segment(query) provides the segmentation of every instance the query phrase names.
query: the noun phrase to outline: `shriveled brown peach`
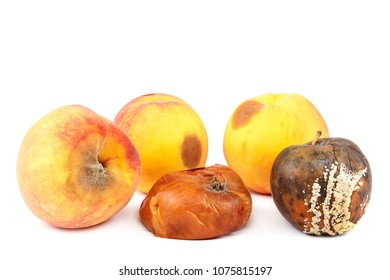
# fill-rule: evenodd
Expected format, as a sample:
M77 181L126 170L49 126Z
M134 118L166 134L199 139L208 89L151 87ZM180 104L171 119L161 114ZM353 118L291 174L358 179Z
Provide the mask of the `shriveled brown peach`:
M156 182L148 193L141 205L139 212L142 223L157 236L161 237L179 239L207 239L225 235L240 229L246 224L250 216L252 208L252 200L249 192L244 185L240 177L229 167L222 165L215 165L208 167L174 172L166 174Z

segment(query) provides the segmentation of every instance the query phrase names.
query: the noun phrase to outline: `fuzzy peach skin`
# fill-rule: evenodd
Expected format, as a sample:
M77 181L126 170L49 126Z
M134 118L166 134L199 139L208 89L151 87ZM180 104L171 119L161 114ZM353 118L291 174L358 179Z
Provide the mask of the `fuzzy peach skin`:
M284 93L274 94L270 93L246 100L237 107L231 116L225 129L223 144L225 158L229 166L238 173L243 180L246 186L256 192L264 194L270 194L270 174L273 162L277 155L285 148L289 146L309 142L314 136L318 130L322 130L322 137L328 137L329 134L326 122L314 105L308 99L301 95L297 94L288 94Z
M208 137L203 123L199 116L186 102L179 98L168 94L156 93L158 94L148 94L137 97L126 104L118 113L114 121L118 126L122 128L134 144L140 155L142 167L141 175L138 189L146 194L159 178L167 173L185 169L189 169L204 166L206 161L208 150Z
M35 215L48 223L57 227L68 228L80 228L92 226L105 221L121 210L129 201L134 193L139 179L141 166L139 156L132 143L119 127L111 121L100 116L84 106L73 105L61 107L49 113L34 124L26 134L21 144L17 160L17 177L21 194L28 207Z

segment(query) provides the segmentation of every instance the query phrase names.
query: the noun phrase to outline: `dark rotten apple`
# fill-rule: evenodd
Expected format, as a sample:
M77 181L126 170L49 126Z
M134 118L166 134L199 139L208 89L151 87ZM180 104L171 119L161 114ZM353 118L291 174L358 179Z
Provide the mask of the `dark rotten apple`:
M369 162L356 144L349 140L342 138L320 138L321 132L319 131L315 140L309 143L287 147L275 159L271 172L271 190L274 202L281 213L293 226L305 233L316 235L332 235L342 234L352 229L363 215L370 199L372 184L371 172Z

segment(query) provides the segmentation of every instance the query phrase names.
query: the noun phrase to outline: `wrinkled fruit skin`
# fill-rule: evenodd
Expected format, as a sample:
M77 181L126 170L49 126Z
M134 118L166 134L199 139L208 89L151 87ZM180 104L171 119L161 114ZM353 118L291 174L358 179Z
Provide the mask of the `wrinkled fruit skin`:
M228 234L244 227L250 216L252 209L252 203L251 196L238 175L232 170L226 166L220 165L215 165L209 167L175 172L167 174L159 179L148 193L141 205L139 212L142 223L157 236L176 239L209 239ZM226 186L222 190L224 182Z
M358 146L351 141L343 138L321 138L313 145L309 143L302 145L291 146L283 150L276 158L271 171L271 189L274 202L281 213L292 225L304 233L316 235L336 235L345 233L353 228L363 215L370 198L372 186L372 180L370 166L368 161Z

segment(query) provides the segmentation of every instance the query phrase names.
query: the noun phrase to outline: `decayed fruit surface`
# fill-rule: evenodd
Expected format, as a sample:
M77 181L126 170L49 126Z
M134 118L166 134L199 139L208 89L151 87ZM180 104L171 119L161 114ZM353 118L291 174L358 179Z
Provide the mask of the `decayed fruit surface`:
M141 177L138 185L138 189L143 192L147 193L155 182L162 176L167 173L180 170L201 167L205 165L208 151L208 139L206 131L202 121L197 113L185 102L177 97L166 94L158 93L143 95L134 99L129 102L120 110L115 118L114 122L121 127L132 141L140 155L142 166Z
M123 208L129 201L135 192L141 166L139 156L132 143L121 129L111 121L98 115L86 107L76 105L61 107L49 113L35 123L26 134L21 144L17 160L17 177L21 194L30 210L37 216L48 223L58 227L69 228L80 228L95 225L107 220Z
M291 146L283 150L276 158L272 168L271 177L271 190L274 201L281 214L294 226L305 233L316 235L336 235L345 233L352 229L364 214L371 195L372 183L371 169L368 161L357 145L348 139L342 138L320 138L306 144Z
M161 237L179 239L207 239L225 235L240 229L248 222L252 209L252 201L251 196L238 175L228 167L223 165L215 165L210 167L179 171L167 174L160 178L154 185L145 198L141 205L139 212L142 223L157 236Z
M289 146L304 143L310 141L318 130L322 130L324 138L328 136L328 131L326 123L320 113L312 103L302 95L294 94L278 93L280 94L265 94L245 101L237 107L230 118L225 130L223 143L224 155L229 166L239 174L247 187L257 192L264 194L270 194L270 173L274 159L283 149Z

